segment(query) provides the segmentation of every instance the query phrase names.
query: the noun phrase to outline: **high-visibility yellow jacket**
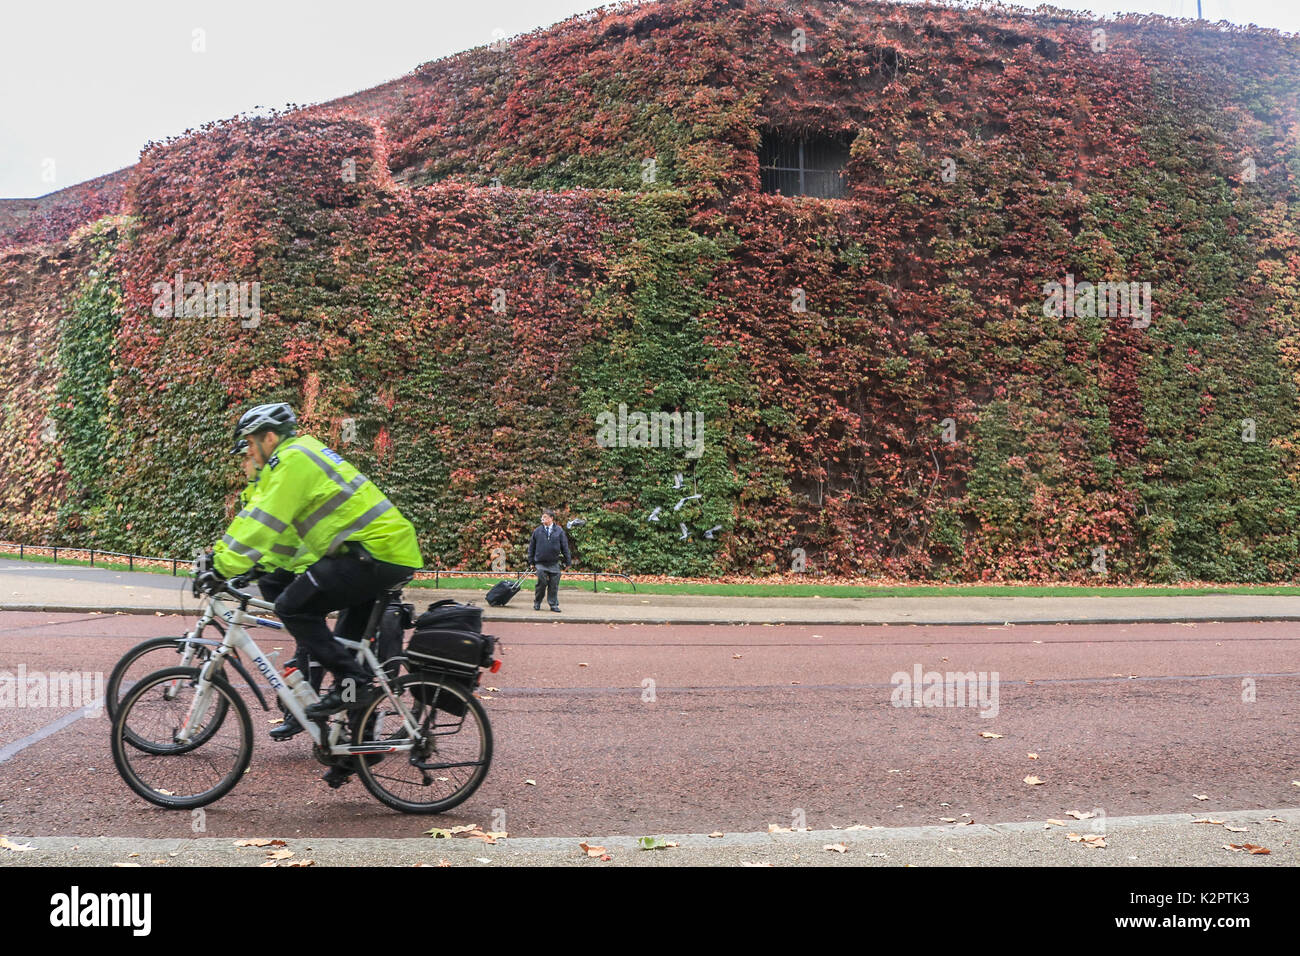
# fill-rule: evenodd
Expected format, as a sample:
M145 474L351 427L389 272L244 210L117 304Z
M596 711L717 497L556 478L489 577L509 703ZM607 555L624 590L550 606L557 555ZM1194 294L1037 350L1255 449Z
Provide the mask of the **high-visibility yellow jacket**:
M231 578L264 561L277 544L289 546L288 533L295 532L309 553L316 557L336 554L346 541L361 544L375 559L416 569L423 564L412 525L374 484L336 453L308 435L284 440L259 474L258 490L220 539L224 547L214 547L214 565L220 574Z
M318 559L301 541L296 531L291 526L283 532L280 538L256 563L269 571L286 569L295 574L300 574ZM259 480L261 471L253 478L240 493L239 500L241 510L236 517L240 518L249 516L260 491ZM214 545L214 554L228 549L227 541L223 540Z

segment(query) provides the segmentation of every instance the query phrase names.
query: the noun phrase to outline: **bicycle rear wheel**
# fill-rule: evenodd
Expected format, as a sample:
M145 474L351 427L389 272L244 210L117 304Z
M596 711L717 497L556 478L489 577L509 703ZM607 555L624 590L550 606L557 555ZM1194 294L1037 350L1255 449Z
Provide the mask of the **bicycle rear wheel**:
M412 750L357 758L357 773L365 787L381 802L401 812L423 814L440 813L457 806L473 794L485 778L490 764L493 744L490 725L485 711L473 694L433 676L411 674L392 683L394 694L412 714L418 731L414 738L408 733L401 714L389 699L381 695L362 712L353 735L353 745L381 747L414 742Z
M183 726L197 695L198 668L173 667L158 671L140 680L127 695L112 726L111 745L115 765L128 786L147 801L169 809L185 809L203 806L224 796L239 782L251 759L253 743L251 718L244 702L223 677L214 678L197 733L190 744L177 744L175 734ZM176 684L179 693L169 699L160 692L164 686ZM127 741L128 726L134 736L149 746L141 747ZM234 720L227 719L233 710Z

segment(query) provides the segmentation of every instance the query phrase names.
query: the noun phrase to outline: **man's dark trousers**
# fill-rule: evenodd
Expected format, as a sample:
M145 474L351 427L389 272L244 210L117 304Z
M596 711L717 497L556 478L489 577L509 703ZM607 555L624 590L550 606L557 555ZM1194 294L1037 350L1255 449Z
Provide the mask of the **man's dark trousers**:
M535 595L534 604L539 606L545 594L550 607L558 607L558 585L561 575L560 570L550 571L537 567L537 583L535 587Z
M259 578L257 582L264 600L274 604L287 587L298 577L287 569L281 568ZM324 676L324 668L317 662L309 659L305 653L300 651L288 662L307 677L313 690L319 692Z
M347 609L346 620L339 622L343 631L339 636L353 640L359 639L375 602L387 590L410 578L416 569L380 561L362 560L354 554L322 558L294 580L276 602L276 613L299 645L298 659L305 654L336 675L336 681L351 677L361 683L367 683L371 678L357 662L354 653L335 641L325 616L331 611Z

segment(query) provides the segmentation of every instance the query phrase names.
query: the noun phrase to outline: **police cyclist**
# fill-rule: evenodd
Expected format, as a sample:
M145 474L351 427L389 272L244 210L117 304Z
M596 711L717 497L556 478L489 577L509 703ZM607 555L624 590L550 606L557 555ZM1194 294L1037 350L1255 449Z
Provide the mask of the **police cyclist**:
M232 522L213 553L211 577L217 580L243 574L276 549L290 547L293 533L316 560L295 577L275 602L275 611L298 644L297 662L305 663L308 655L336 676L334 686L322 700L305 711L312 720L366 703L365 692L372 678L344 646L336 642L326 622L327 613L343 610L339 626L349 632L339 635L358 640L375 601L388 590L409 579L422 564L413 526L373 483L347 461L313 437L297 434L296 417L288 403L259 404L245 412L235 429L235 440L247 439L251 453L261 468L256 495ZM290 714L276 736L284 740L302 728Z

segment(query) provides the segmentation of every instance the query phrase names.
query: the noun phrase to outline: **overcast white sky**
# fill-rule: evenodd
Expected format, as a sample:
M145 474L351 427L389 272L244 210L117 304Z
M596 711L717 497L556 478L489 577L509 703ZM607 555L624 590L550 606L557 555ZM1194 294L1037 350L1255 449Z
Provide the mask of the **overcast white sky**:
M256 108L325 101L397 78L424 62L490 42L498 29L508 38L603 5L589 0L474 0L468 2L380 0L141 0L32 0L4 5L0 24L0 197L34 197L134 164L144 143ZM1295 0L1203 0L1204 17L1300 32L1300 3ZM1053 6L1104 13L1127 10L1196 17L1196 0L1055 0ZM202 30L203 52L196 51L195 30Z

